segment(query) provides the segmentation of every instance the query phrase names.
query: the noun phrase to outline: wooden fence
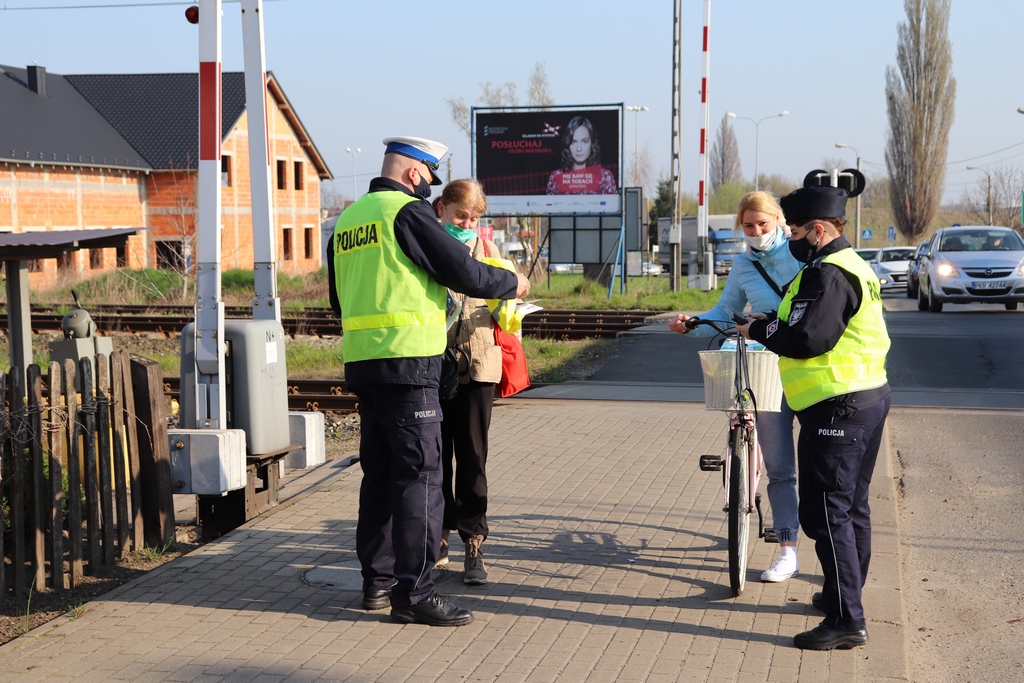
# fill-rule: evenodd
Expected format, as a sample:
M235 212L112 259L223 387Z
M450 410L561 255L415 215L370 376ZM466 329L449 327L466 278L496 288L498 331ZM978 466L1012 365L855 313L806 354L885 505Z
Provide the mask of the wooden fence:
M85 574L93 574L100 566L113 564L128 551L139 551L143 546L160 547L174 540L173 498L162 370L156 362L116 350L111 356L97 355L95 383L90 359L50 363L46 384L37 365L29 366L24 380L16 367L8 374L0 373L0 476L3 498L0 508L0 559L0 598L23 595L27 589L60 591L80 585Z

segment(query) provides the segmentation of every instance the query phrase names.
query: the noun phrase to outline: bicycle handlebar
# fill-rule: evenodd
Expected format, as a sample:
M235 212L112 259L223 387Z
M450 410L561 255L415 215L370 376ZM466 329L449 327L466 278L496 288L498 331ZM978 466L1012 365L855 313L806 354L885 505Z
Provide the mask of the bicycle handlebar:
M696 317L691 317L684 322L684 326L689 330L696 329L697 326L702 325L706 325L711 327L721 334L727 336L736 336L737 332L734 328L727 329L722 327L714 321L710 320L706 320Z

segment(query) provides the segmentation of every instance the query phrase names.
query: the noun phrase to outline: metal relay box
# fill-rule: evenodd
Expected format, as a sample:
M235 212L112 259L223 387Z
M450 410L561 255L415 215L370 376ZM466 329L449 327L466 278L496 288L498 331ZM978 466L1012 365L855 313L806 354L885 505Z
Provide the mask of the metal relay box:
M250 455L260 455L282 451L291 445L288 411L287 376L285 357L285 334L280 322L272 320L229 319L224 321L225 348L225 400L228 427L245 431L247 448ZM196 415L195 323L189 323L182 331L180 406L180 426L185 429L197 428Z

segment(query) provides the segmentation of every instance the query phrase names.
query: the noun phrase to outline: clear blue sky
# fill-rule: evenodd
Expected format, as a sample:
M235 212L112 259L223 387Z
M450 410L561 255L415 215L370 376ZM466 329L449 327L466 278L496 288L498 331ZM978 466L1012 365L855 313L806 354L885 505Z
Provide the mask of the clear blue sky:
M633 153L635 135L649 149L656 177L667 176L671 164L672 0L561 2L526 0L499 3L464 0L364 2L353 0L265 0L266 64L275 73L334 174L337 190L351 195L353 163L345 147L363 148L355 160L359 192L379 169L382 137L413 134L443 141L452 148L454 177L470 174L469 142L451 121L445 100L456 95L475 105L483 83L516 82L523 97L535 63L543 61L557 105L621 103L648 106L651 111L626 115L624 145L627 158ZM711 9L710 129L714 130L727 110L756 120L788 109L791 115L760 124L759 169L798 180L828 157L854 167L854 152L833 147L845 141L860 151L867 174L884 172L884 143L887 130L884 91L886 65L895 65L897 24L905 19L902 1L864 0L858 2L714 0ZM34 63L60 74L173 72L197 71L197 29L183 19L187 3L152 0L0 0L0 63L21 67ZM950 136L945 200L956 201L964 188L984 183L984 175L964 166L1024 166L1024 117L1015 110L1024 104L1024 71L1019 38L1024 27L1024 2L1014 0L953 1L950 28L957 88L956 117ZM682 171L687 192L696 192L703 0L684 0ZM242 70L240 4L224 2L224 70ZM753 179L755 127L751 121L734 120L745 176ZM17 9L119 4L123 7L83 9Z

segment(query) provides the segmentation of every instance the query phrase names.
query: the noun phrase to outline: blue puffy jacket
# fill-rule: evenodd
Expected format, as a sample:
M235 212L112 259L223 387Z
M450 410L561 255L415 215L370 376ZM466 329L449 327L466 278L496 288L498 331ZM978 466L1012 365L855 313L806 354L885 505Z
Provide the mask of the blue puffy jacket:
M716 306L698 317L730 325L734 324L729 310L741 315L749 302L751 312L765 312L777 310L781 299L755 268L754 261L758 261L781 290L790 283L804 265L794 258L788 248L789 239L781 227L777 227L779 234L774 243L765 251L754 251L748 247L745 253L735 258L720 299ZM691 336L704 337L718 334L710 326L700 326L687 333Z

